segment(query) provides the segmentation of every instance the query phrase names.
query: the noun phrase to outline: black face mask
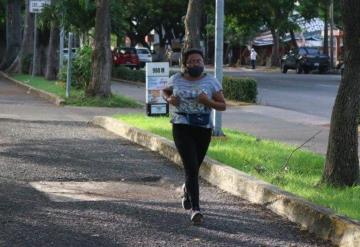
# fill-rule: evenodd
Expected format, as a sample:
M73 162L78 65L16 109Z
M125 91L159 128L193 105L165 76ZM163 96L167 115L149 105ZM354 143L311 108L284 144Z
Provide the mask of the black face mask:
M203 73L204 69L204 67L202 66L196 66L192 67L188 67L187 70L188 74L192 77L198 77Z

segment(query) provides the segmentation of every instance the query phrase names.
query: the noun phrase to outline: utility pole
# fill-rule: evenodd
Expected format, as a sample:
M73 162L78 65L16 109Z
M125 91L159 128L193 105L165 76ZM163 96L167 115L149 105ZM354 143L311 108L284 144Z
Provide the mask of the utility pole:
M37 24L36 26L37 22L37 13L34 13L34 34L33 51L32 72L32 76L33 78L36 74L37 67L36 66L37 48L36 50L37 44Z
M70 95L71 84L72 70L72 43L73 35L70 31L69 33L68 38L68 54L67 69L67 73L66 90L66 97L67 99Z
M334 67L334 37L333 33L334 25L334 0L331 0L330 7L330 69L333 69Z
M64 58L63 54L64 46L64 28L62 25L60 31L60 35L59 40L60 38L59 47L59 68L60 70L63 66L63 62Z
M223 44L224 22L224 0L216 0L216 13L215 36L215 76L218 81L222 84L223 74ZM221 128L222 122L222 116L221 112L214 110L213 111L213 122L214 126L213 135L216 136L224 136L224 134Z
M60 34L59 37L59 69L60 71L64 64L64 40L65 36L64 23L64 13L62 13L61 16Z

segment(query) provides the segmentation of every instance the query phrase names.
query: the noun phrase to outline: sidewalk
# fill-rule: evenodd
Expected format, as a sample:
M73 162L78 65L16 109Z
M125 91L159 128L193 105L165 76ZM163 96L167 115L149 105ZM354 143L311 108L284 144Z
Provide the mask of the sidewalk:
M258 105L251 105L249 106L234 106L228 107L226 111L222 114L224 128L230 128L255 135L257 138L275 140L298 146L302 144L320 130L322 131L311 141L304 146L304 148L324 155L326 152L329 129L329 119L278 108ZM145 86L134 85L130 83L125 83L113 82L112 87L113 92L129 96L143 103L145 102Z
M200 227L194 227L189 222L189 213L181 208L180 200L183 171L168 160L156 153L141 147L100 128L89 125L86 121L98 114L105 115L129 111L124 109L57 107L22 90L0 78L0 173L0 218L0 246L135 246L252 246L331 246L330 242L320 240L262 206L252 204L218 189L201 180L201 200L206 222Z

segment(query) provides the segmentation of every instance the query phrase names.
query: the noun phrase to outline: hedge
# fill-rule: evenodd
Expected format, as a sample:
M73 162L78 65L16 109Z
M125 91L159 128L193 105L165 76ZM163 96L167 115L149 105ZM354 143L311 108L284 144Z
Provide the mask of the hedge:
M258 91L257 93L257 84L256 80L249 78L240 78L224 77L222 82L224 95L226 99L232 100L248 102L255 103Z
M257 84L256 80L249 78L240 78L224 77L222 82L223 86L223 90L225 98L232 100L248 102L252 103L256 102L257 92ZM112 75L114 78L127 80L132 81L139 81L145 83L145 70L133 70L127 67L123 66L119 66L117 67L113 67L112 71ZM170 76L176 72L170 70Z
M143 70L133 70L125 66L119 65L121 66L113 66L112 71L112 77L119 79L127 80L132 81L137 81L145 83L145 71Z
M145 70L133 70L125 66L121 65L119 66L113 66L112 71L112 77L117 79L121 79L125 80L142 82L145 83ZM178 72L173 71L169 71L169 77Z

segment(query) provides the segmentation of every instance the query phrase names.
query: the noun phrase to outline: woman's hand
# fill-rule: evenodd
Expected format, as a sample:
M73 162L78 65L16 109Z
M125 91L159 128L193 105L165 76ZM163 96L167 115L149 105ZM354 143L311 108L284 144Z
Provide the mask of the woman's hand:
M198 102L206 106L209 106L209 101L210 101L206 93L203 92L199 94L197 100Z
M166 100L168 103L173 105L174 106L179 106L180 102L180 101L179 97L171 95L171 97L170 95L167 99L166 97Z
M223 94L221 91L214 94L212 99L209 99L206 93L202 92L203 93L199 94L198 99L197 97L198 102L210 108L212 108L219 111L225 111L226 109L226 105Z

